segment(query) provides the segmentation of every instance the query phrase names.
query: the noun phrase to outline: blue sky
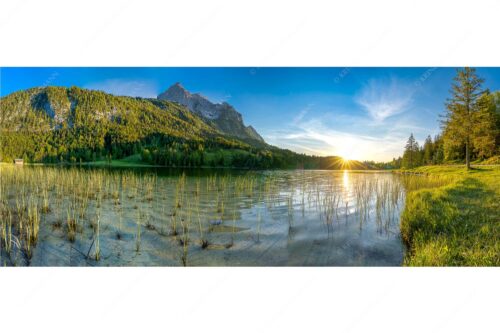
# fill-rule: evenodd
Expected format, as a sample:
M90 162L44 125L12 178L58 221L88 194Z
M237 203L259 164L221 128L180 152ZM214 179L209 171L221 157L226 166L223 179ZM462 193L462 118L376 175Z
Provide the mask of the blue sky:
M271 144L296 151L319 155L339 155L350 159L386 161L400 155L409 134L413 132L420 144L428 134L433 136L439 132L439 114L443 114L445 101L449 94L450 83L455 73L455 68L338 68L193 68L129 68L106 67L98 68L44 68L1 68L0 97L18 90L39 86L78 86L83 88L96 89L119 95L154 97L176 82L181 82L187 90L200 93L215 102L225 101L233 105L243 116L245 123L254 127ZM484 87L493 91L500 90L500 68L478 68L478 74L485 79Z

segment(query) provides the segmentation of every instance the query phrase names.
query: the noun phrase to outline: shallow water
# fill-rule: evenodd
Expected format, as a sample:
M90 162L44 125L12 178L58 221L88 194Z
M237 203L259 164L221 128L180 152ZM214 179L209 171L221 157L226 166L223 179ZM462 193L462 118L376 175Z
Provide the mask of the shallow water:
M403 250L399 232L399 217L404 201L404 192L397 176L390 173L338 171L256 171L145 169L105 169L30 167L17 168L17 175L5 171L2 179L7 180L3 193L7 193L7 202L13 207L16 196L37 196L38 207L42 207L41 188L47 187L49 211L41 214L39 237L31 259L27 259L20 247L9 255L2 251L2 264L42 266L171 266L175 265L202 266L395 266L402 264ZM69 242L66 221L73 212L78 226L74 242ZM87 206L80 209L78 203L88 197ZM21 181L20 173L36 173ZM96 244L99 244L99 260L95 260Z

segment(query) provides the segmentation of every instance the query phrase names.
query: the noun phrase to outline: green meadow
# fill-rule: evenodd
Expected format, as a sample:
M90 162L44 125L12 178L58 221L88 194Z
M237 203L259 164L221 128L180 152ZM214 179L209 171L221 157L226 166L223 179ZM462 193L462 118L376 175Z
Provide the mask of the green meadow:
M476 167L468 171L464 167L452 166L424 166L411 171L426 173L421 177L441 177L448 182L440 186L410 191L407 195L405 208L401 216L401 232L402 238L407 247L404 264L411 266L498 266L500 262L500 246L499 242L500 232L500 166L482 167Z

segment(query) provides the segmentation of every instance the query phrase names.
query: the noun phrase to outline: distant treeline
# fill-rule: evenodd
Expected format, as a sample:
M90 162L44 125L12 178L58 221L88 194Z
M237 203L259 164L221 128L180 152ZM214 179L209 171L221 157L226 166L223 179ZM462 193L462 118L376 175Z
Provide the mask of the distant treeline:
M144 163L172 167L224 167L260 169L342 169L341 159L337 157L328 157L310 156L272 147L268 149L250 148L219 147L215 146L206 147L201 144L195 146L191 145L172 143L174 144L162 144L148 145L141 150L141 159Z

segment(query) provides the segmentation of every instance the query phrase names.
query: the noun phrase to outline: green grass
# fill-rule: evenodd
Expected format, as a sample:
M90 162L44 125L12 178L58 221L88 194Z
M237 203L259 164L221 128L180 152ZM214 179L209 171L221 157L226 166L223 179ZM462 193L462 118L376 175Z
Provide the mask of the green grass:
M408 248L403 264L411 266L500 266L500 167L479 167L467 172L464 167L448 166L429 166L417 168L413 170L434 175L448 175L453 179L449 184L437 187L412 191L407 195L405 208L401 217L401 231L402 237Z
M154 165L151 165L146 163L141 160L141 158L140 154L135 154L122 159L115 160L111 160L111 163L106 160L101 160L99 161L82 163L82 165L99 166L125 167L154 167Z
M142 161L140 154L135 154L122 159L114 159L109 162L105 159L92 162L85 162L81 163L81 165L94 166L100 166L123 167L164 167L161 165L150 164ZM245 156L252 155L248 152L243 150L237 149L227 149L225 150L220 150L225 160L230 161L232 160L234 155L236 154L247 155ZM199 168L221 168L221 166L212 167L212 162L216 157L217 155L215 151L206 150L205 153L205 165ZM228 163L228 168L233 168L229 161ZM78 162L74 164L80 165Z
M476 162L474 164L492 165L499 165L500 163L500 156L497 155L485 160Z

